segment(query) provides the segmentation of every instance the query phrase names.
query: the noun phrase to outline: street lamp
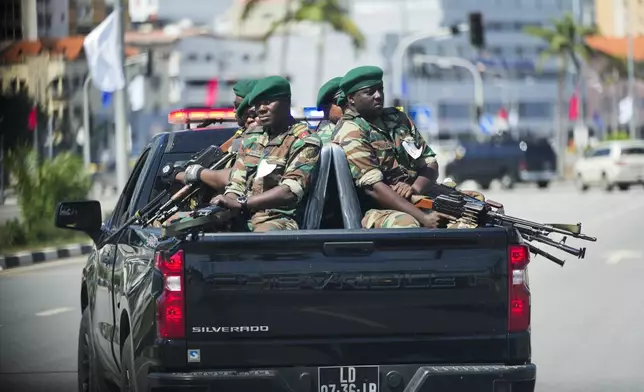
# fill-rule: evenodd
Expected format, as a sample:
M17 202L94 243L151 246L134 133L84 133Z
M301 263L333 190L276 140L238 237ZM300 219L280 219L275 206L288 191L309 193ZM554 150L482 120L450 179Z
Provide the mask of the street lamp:
M434 31L417 33L403 38L398 44L393 54L392 74L394 82L394 96L402 99L403 72L404 62L404 57L409 47L414 44L422 40L429 39L443 39L452 37L456 34L469 31L469 26L466 24L459 24L459 25L447 28L438 29Z
M478 117L482 112L484 105L484 92L482 78L480 72L473 63L465 59L457 57L447 57L432 55L415 55L412 60L417 65L424 63L434 64L442 68L462 67L471 73L474 81L474 98L476 106L477 120L478 122Z

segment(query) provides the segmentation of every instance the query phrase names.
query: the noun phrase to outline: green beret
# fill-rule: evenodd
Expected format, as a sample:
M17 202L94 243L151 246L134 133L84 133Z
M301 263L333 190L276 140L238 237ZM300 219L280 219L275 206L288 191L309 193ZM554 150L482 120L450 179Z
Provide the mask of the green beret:
M347 99L345 94L343 91L339 91L341 92L336 96L335 100L335 104L338 106L343 106L347 103Z
M238 106L236 110L236 114L238 118L242 118L244 111L250 107L248 99L248 96L246 96L241 102Z
M319 90L317 97L316 105L319 109L323 104L327 103L331 103L334 101L334 97L339 89L340 82L342 79L342 77L335 77L324 84Z
M374 66L361 66L351 70L345 75L340 83L340 87L346 95L354 93L361 89L371 87L383 83L382 79L383 77L383 71L381 68Z
M256 84L257 80L244 79L239 81L233 86L233 90L236 96L238 96L242 98L245 98L252 90Z
M266 99L271 100L281 98L291 98L291 93L290 84L287 79L280 76L270 76L259 80L251 92L247 97L250 105L254 105L259 99Z

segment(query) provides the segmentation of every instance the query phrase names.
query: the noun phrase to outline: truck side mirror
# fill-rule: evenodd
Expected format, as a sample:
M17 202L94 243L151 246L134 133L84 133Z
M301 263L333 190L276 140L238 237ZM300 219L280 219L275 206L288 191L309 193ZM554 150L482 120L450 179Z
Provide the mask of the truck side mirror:
M55 226L59 228L73 230L82 231L92 238L93 242L97 242L100 236L102 224L102 215L100 202L93 200L87 200L83 201L65 201L58 203L55 216Z

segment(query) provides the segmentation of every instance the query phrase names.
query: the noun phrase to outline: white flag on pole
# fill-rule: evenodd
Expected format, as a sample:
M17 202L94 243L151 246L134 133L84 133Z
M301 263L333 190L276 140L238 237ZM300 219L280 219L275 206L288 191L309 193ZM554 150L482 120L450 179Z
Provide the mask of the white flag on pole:
M620 124L625 124L629 122L633 114L633 101L631 97L627 96L619 102L619 120Z
M118 49L119 36L117 36L118 30L117 28L118 18L115 10L108 17L86 36L83 44L90 72L94 86L101 91L106 92L112 92L124 88L125 84L125 78L123 72L123 67L122 54Z

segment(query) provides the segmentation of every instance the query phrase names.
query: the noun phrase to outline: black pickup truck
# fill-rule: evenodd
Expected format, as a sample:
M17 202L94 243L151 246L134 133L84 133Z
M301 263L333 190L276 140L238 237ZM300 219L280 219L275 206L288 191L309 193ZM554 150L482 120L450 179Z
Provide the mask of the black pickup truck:
M361 210L343 151L336 145L324 145L298 231L261 233L211 233L189 241L161 237L160 228L131 225L118 236L108 236L159 192L158 177L165 163L186 160L207 145L221 143L233 133L233 129L173 132L157 135L143 151L111 217L102 224L99 201L71 201L58 204L56 226L84 231L97 243L83 270L80 298L82 317L79 330L78 361L79 391L220 391L331 392L460 391L525 392L535 390L536 366L531 363L530 296L527 277L528 249L514 228L490 227L479 229L360 229Z

